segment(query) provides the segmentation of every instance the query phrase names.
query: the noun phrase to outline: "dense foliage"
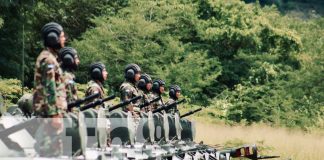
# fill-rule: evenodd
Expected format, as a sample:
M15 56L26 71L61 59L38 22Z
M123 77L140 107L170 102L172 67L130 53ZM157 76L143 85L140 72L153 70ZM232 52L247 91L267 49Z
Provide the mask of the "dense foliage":
M81 1L73 0L63 1L33 1L26 3L16 1L0 6L0 12L4 22L0 34L0 47L2 51L0 63L0 72L3 77L19 77L20 69L20 49L22 31L19 27L25 23L26 48L27 58L25 80L31 83L34 59L41 48L41 43L38 31L43 24L49 21L56 21L62 24L69 36L69 44L78 50L81 60L81 65L77 74L77 81L84 84L89 80L88 73L88 66L95 61L101 61L106 64L109 75L109 79L105 85L112 92L116 92L123 79L124 66L129 63L136 63L140 65L143 71L149 74L154 78L161 78L167 81L167 86L177 83L182 87L184 96L189 99L191 104L202 105L208 107L201 115L224 120L228 122L244 122L248 123L259 122L282 125L291 127L298 126L305 128L309 126L324 127L324 86L323 81L324 19L314 16L307 20L291 14L282 15L275 6L268 6L263 3L245 3L239 0L175 1L168 0L160 1L147 0L143 1L130 0L126 1ZM53 5L60 8L56 13Z

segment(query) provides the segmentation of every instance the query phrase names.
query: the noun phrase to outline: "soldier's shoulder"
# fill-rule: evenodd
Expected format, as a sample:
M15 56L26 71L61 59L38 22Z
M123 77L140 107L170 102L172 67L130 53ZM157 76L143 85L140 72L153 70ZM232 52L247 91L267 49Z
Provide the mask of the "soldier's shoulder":
M151 96L155 98L160 96L159 95L155 93L150 93L150 97Z
M36 63L40 63L42 61L49 64L54 64L58 65L57 59L56 58L51 52L47 50L45 50L41 51L41 52L37 58Z
M92 80L90 81L89 81L87 85L88 85L88 88L93 88L93 87L97 88L101 88L99 84Z
M127 90L125 89L131 90L135 89L133 85L131 83L127 82L123 82L120 87L120 90Z
M168 104L175 102L175 100L170 98L168 100Z
M63 77L69 79L74 79L75 77L75 75L73 73L66 71L63 72Z
M45 58L56 59L56 58L50 51L46 50L42 50L40 54L39 54L37 59L44 59Z

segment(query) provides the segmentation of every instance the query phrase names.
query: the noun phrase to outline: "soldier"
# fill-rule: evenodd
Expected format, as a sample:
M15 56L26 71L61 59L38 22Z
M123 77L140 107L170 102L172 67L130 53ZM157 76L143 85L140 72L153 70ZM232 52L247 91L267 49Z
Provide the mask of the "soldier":
M125 80L120 87L121 101L124 102L124 101L135 97L140 95L139 90L136 85L136 84L139 80L141 75L141 68L136 64L128 64L125 68ZM123 108L124 111L130 111L134 114L138 115L137 113L141 112L140 111L139 107L140 102L136 102L138 103L133 103Z
M152 91L153 99L159 97L160 97L160 100L152 104L152 109L150 110L154 110L156 109L160 106L164 105L164 103L162 97L163 92L164 94L165 88L165 82L163 80L159 79L153 81Z
M36 61L35 70L35 77L34 75L35 83L35 87L33 95L33 108L36 114L37 115L43 117L61 117L63 112L66 108L67 105L66 100L65 87L63 81L62 75L62 71L58 62L58 53L59 49L63 48L65 43L65 39L63 29L59 24L52 22L43 26L42 31L42 35L44 42L45 49L41 52Z
M151 93L152 84L152 80L150 76L147 74L142 74L140 78L140 80L139 80L137 85L140 90L140 94L143 96L141 104L143 104L147 102L151 102L149 101L153 100L153 97ZM142 111L146 112L151 111L152 107L152 105L148 105L150 106L147 106L143 108L142 107Z
M169 90L169 99L167 103L165 104L167 105L171 104L177 101L179 98L181 94L181 88L177 85L172 85ZM180 113L179 112L177 108L177 106L176 106L172 108L167 111L167 112L172 114L176 113Z
M105 92L103 86L104 81L107 80L108 76L108 71L107 73L106 68L104 64L100 62L96 62L90 65L90 75L92 80L88 82L88 86L86 91L85 96L88 96L97 93L99 93L99 99L103 99L105 96Z
M77 52L74 48L70 47L65 47L60 50L59 55L61 61L61 65L63 72L63 77L66 90L67 98L67 103L70 103L78 99L77 94L77 90L75 82L75 77L74 73L76 70L80 62L79 58L78 57Z
M67 95L67 102L69 103L73 101L77 100L77 90L74 79L75 79L75 77L74 73L76 70L80 62L79 58L78 57L77 52L74 48L70 47L65 47L61 49L59 53L59 56L61 60L61 65L63 72L64 82L66 87Z
M37 151L39 152L40 156L58 156L62 154L62 141L59 137L62 132L63 128L62 117L63 113L66 109L67 105L66 98L66 94L64 82L62 75L62 71L58 62L58 53L59 49L63 48L66 40L64 34L62 26L54 22L50 22L43 26L41 30L45 48L39 55L36 61L35 68L35 72L34 79L35 87L33 93L33 109L36 116L44 118L52 118L45 120L44 129L40 132L41 134L35 146Z

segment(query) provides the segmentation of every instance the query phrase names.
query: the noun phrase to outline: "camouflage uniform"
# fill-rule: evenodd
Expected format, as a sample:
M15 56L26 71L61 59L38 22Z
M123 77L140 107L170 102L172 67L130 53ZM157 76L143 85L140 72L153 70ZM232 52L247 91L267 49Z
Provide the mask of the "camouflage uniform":
M137 87L133 84L129 82L125 81L125 83L124 81L120 87L121 99L122 103L123 102L130 99L135 97L138 96L142 95L142 94ZM124 107L123 110L126 111L136 112L140 112L140 110L139 106L141 102L140 101L136 101L138 102L130 104L129 105Z
M174 107L173 107L166 112L172 114L179 113L179 110L177 109L177 105ZM177 101L171 98L170 97L167 103L166 101L166 105L169 105Z
M99 99L103 99L105 97L105 93L102 83L94 81L95 80L90 80L92 81L89 81L87 85L87 89L85 93L85 95L86 97L96 93L99 93L100 94L98 98Z
M162 98L161 96L161 99L159 101L152 103L150 111L151 109L152 111L162 106L163 105L164 105ZM153 93L151 94L152 100L158 97L160 97L160 95L156 93Z
M42 117L49 117L60 114L67 109L66 94L64 80L62 76L62 71L58 62L57 61L57 57L56 53L52 53L47 50L43 50L38 57L36 61L36 65L34 80L35 78L35 87L33 95L33 109L36 114Z
M142 93L143 99L142 97L141 104L143 104L151 101L155 98L152 93L143 91L141 91ZM142 111L147 112L152 111L153 108L153 104L151 104L147 106L143 108L142 107Z
M63 151L62 140L61 138L63 129L62 114L66 110L67 106L66 97L66 92L64 82L62 75L62 71L59 64L57 60L57 54L51 52L47 50L43 50L38 57L36 61L35 78L35 88L33 94L33 109L35 114L41 117L45 118L49 117L51 119L44 119L42 126L44 126L39 128L40 136L37 140L35 146L40 156L57 156L62 155Z
M129 82L126 81L120 86L121 100L123 102L130 99L135 97L138 96L142 95L142 94L137 87L133 84ZM136 134L140 119L140 110L139 106L141 102L139 99L136 103L132 103L127 106L126 106L122 109L127 112L128 111L132 112L133 117L134 121L134 134L135 132Z
M75 79L75 75L72 72L64 71L63 74L64 83L66 88L67 100L67 102L68 104L77 100L78 98L77 93L77 89L74 79ZM75 113L78 112L79 109L77 107L73 107L73 108L69 110L73 112Z
M63 74L64 83L66 88L67 99L66 97L68 103L70 103L78 99L77 93L77 89L74 79L75 79L75 75L73 73L66 71L64 71Z

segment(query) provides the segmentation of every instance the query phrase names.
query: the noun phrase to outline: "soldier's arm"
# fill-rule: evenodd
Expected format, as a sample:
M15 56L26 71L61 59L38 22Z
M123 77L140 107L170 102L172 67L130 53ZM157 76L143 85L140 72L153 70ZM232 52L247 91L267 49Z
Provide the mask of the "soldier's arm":
M40 62L40 64L41 76L43 88L45 91L43 92L47 94L46 95L47 103L50 105L55 105L56 101L56 87L55 73L56 69L57 69L55 65L55 61L50 58L47 58Z
M91 87L88 92L87 96L92 95L98 93L100 94L99 98L93 99L96 100L102 98L103 98L103 96L99 88L95 87Z
M121 88L120 93L121 91L121 102L124 102L132 98L132 94L131 90L125 88ZM132 103L126 106L127 107L123 109L127 109L129 111L133 111L133 109L134 105Z
M78 99L77 92L77 88L75 83L73 79L70 79L67 84L67 88L69 93L67 93L71 95L69 95L72 101L74 101Z

